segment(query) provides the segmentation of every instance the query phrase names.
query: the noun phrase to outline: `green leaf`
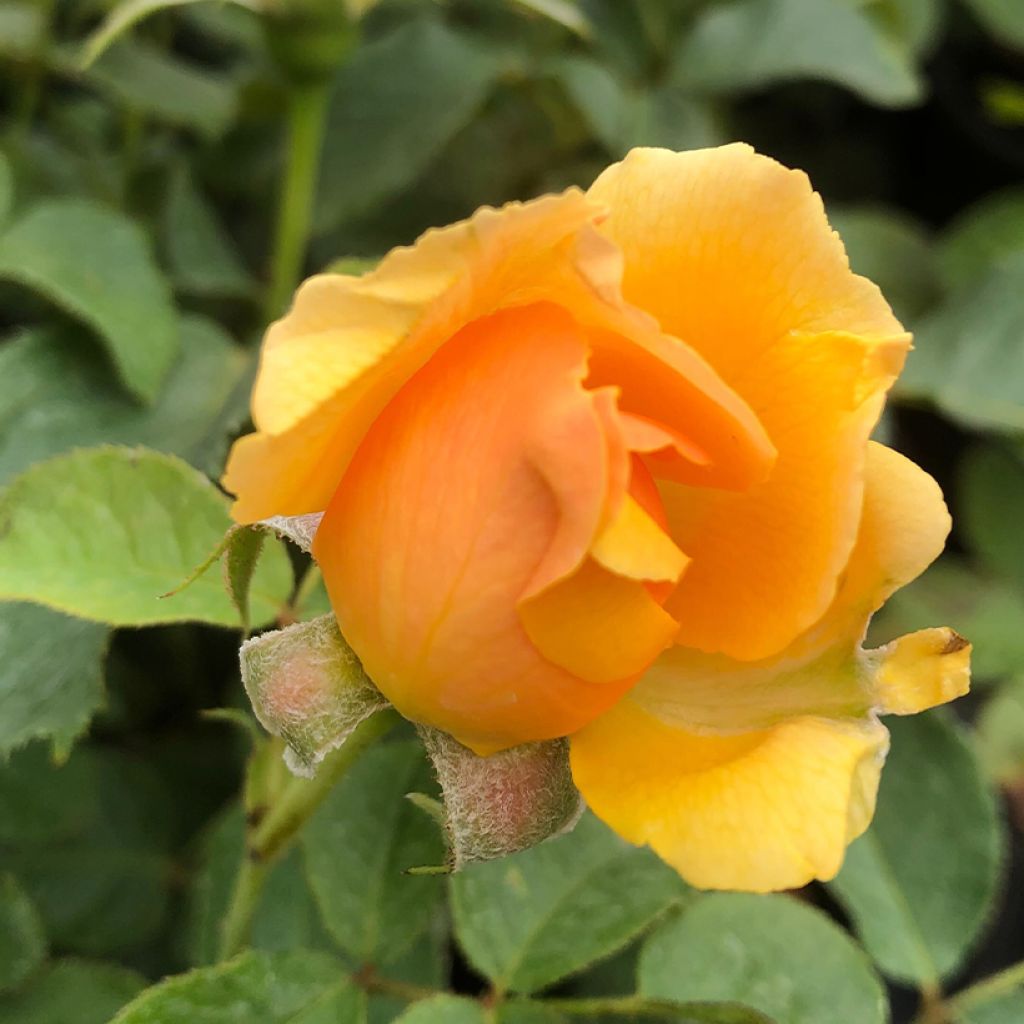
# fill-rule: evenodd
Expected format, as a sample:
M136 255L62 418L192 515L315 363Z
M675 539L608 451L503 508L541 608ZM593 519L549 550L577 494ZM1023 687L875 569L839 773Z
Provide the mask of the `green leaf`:
M660 146L677 150L692 149L715 145L723 141L722 133L707 104L673 87L642 88L625 81L594 59L574 55L561 59L555 66L555 72L592 131L614 157L621 156L635 146Z
M948 554L917 580L894 595L874 618L869 635L869 646L879 646L896 637L938 624L952 624L973 643L972 673L975 680L982 682L1001 679L1009 675L1024 674L1024 632L1019 627L1024 618L1024 598L1006 582L989 578L972 570Z
M866 206L829 208L829 218L833 227L840 235L846 248L852 269L878 285L900 319L905 323L911 323L936 303L941 292L938 270L930 241L924 228L914 220L900 213L880 208Z
M649 938L641 954L638 988L643 995L680 1000L727 1000L742 1003L768 1014L779 1024L832 1024L845 1020L859 1024L884 1024L888 1019L885 991L863 954L837 925L822 913L789 897L722 893L703 896L679 917L672 919Z
M86 728L92 716L104 701L103 664L109 632L104 626L60 614L34 605L0 603L0 755L5 755L33 738L50 738L57 755L65 755L75 740Z
M103 338L126 385L147 402L155 398L179 350L178 322L167 285L154 263L148 241L135 223L115 211L78 198L41 201L0 234L0 276L31 288L90 326Z
M414 1003L403 1013L395 1019L395 1024L487 1024L487 1018L479 1002L470 999L444 994Z
M983 25L994 35L1003 42L1024 50L1024 9L1017 0L966 0L966 2Z
M202 0L124 0L113 9L104 21L87 40L83 49L82 64L87 67L100 57L115 40L135 24L153 14L166 9L193 4ZM259 11L259 4L253 0L229 0L234 3L254 11Z
M574 832L502 860L472 865L450 879L456 936L468 959L502 991L532 992L547 986L620 949L670 907L686 897L688 890L676 874L648 850L630 847L592 816L585 815Z
M380 745L363 754L332 792L304 829L302 840L309 879L325 925L339 946L357 961L384 965L397 959L428 926L443 893L439 878L413 877L402 873L408 868L420 864L436 864L444 857L443 846L436 826L403 798L406 793L430 788L430 774L420 744L403 742Z
M324 954L309 951L274 954L252 951L221 965L198 969L186 974L170 978L145 991L119 1013L110 1024L225 1024L229 1021L247 1024L358 1024L362 1021L365 996L355 988L337 960Z
M924 90L908 53L900 50L864 10L843 0L739 0L733 3L712 7L700 16L675 56L670 77L675 84L699 94L732 93L764 88L781 81L820 79L842 85L876 105L898 107L919 103Z
M44 328L28 331L0 346L0 484L34 463L74 448L104 443L136 444L179 455L201 468L221 462L232 422L225 415L225 396L247 381L247 357L215 323L197 316L185 316L180 323L181 350L154 405L142 408L115 383L91 339L76 330Z
M141 41L121 39L80 77L114 102L168 124L194 130L209 139L216 139L222 135L234 119L238 105L238 83L231 78ZM72 58L66 62L72 69L78 66Z
M976 448L969 452L961 466L957 522L966 535L969 545L991 572L1006 577L1024 593L1024 532L1020 529L1024 516L1024 462L1008 452L990 445Z
M0 151L0 227L2 227L12 211L14 203L14 180L9 161L4 154Z
M959 732L938 714L888 720L892 735L892 750L883 775L874 822L868 832L850 847L843 869L830 886L851 915L867 951L888 975L903 982L932 984L956 970L979 939L992 914L998 890L1004 844L1003 830L992 792L987 787L972 751Z
M447 922L441 914L431 921L430 928L418 940L395 961L388 965L386 972L387 978L426 988L439 989L445 988L450 977L450 939ZM368 1024L391 1024L405 1009L408 1001L378 994L371 997L368 1006Z
M204 837L198 869L193 879L189 902L186 947L189 962L199 965L212 964L218 959L220 932L239 866L245 854L245 821L241 808L234 806L219 817ZM305 949L332 950L332 945L322 925L304 874L300 852L296 847L272 865L253 917L248 943L252 948L269 952Z
M216 546L230 525L226 499L200 474L176 458L141 449L105 448L80 450L34 466L12 482L0 497L0 598L31 601L111 625L141 625L161 622L198 621L237 627L239 614L219 580L206 575L172 598L161 601ZM272 619L291 593L291 567L280 544L270 546L256 571L252 589L253 620L261 623Z
M1012 784L1024 778L1024 677L1000 687L985 704L977 719L974 734L977 755L988 777L999 783Z
M945 279L950 286L958 288L984 278L985 274L1003 258L1024 250L1024 189L1009 189L986 197L969 207L955 219L942 236L938 256Z
M45 37L45 26L42 9L37 3L8 0L0 5L0 55L20 59L30 58L37 52Z
M573 0L513 0L521 7L535 14L549 19L574 33L581 38L586 39L590 36L591 28L585 14L576 4Z
M134 972L113 964L75 960L62 960L51 965L15 994L0 997L0 1024L107 1024L112 1016L145 986L145 980Z
M961 1009L958 1003L954 1003L952 1024L1019 1024L1024 1018L1024 992L1011 992L978 1002L972 1001Z
M39 916L31 901L12 875L2 875L0 879L0 993L18 987L34 971L40 966L46 956L46 940Z
M1005 258L978 280L954 292L945 303L916 328L915 346L897 388L901 397L929 399L955 419L975 428L1024 432L1024 391L1018 386L1024 372L1024 250Z
M338 73L326 131L315 225L317 231L325 232L407 187L426 169L456 132L470 121L503 70L503 59L488 49L431 21L419 20L403 26L385 38L358 48Z
M13 872L36 904L49 936L64 949L92 956L126 951L144 943L159 931L167 908L171 866L169 855L172 825L167 811L168 791L158 773L137 757L79 745L60 768L48 763L44 747L35 744L15 753L0 771L0 818L4 819L3 838L14 842L0 846L0 869Z
M185 168L181 168L172 178L163 216L162 234L172 277L177 287L185 293L201 296L249 298L255 294L255 283L244 267L233 242L220 223L216 211L196 187Z

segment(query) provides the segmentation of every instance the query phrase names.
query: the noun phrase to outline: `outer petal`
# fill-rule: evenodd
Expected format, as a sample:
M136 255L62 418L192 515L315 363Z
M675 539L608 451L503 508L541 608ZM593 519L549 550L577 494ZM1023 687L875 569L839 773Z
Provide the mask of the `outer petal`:
M696 887L766 891L798 887L815 878L829 879L838 872L847 844L865 829L873 813L879 773L888 745L887 731L875 720L799 718L762 731L726 736L701 736L658 721L628 698L571 739L571 763L575 783L594 812L624 837L637 844L646 843Z
M676 647L663 654L630 695L635 702L660 719L696 731L738 731L764 728L796 716L817 715L836 717L863 715L870 709L903 713L908 709L919 710L967 692L969 647L948 630L927 631L876 651L864 652L859 648L870 617L894 591L920 574L940 554L951 522L936 481L905 457L873 441L867 448L865 492L858 536L842 585L826 615L777 656L748 662Z
M791 335L753 358L740 385L775 441L780 453L770 480L742 494L666 484L663 492L672 536L695 559L666 607L681 622L678 644L752 661L775 654L821 617L835 596L838 579L850 557L861 517L866 442L880 411L886 391L901 368L905 342L874 343L840 333L807 338Z
M704 474L739 487L764 473L773 453L753 414L694 351L665 339L651 317L623 304L619 288L622 264L616 247L597 233L593 225L601 210L576 190L497 210L482 209L472 219L423 236L413 248L394 250L374 272L357 279L337 274L311 278L300 288L291 312L268 331L253 399L253 414L258 433L243 438L233 447L223 485L239 497L232 514L240 521L320 511L325 508L368 428L399 390L465 324L501 309L546 300L564 306L577 319L670 380L673 391L683 397L693 440L707 452L717 468Z
M770 482L743 496L686 491L675 504L676 540L695 560L668 608L682 623L680 643L745 659L762 658L777 652L820 617L829 604L855 538L863 469L861 451L909 341L875 286L850 272L841 243L828 226L820 199L801 172L792 171L740 144L717 149L677 154L661 150L637 150L601 175L588 194L611 210L601 228L622 248L626 264L623 286L626 299L656 316L663 329L698 350L754 409L780 454Z
M585 682L544 658L525 633L516 608L540 566L548 566L550 584L578 568L602 526L611 482L612 447L605 433L604 396L583 389L587 349L582 329L559 307L542 304L499 312L460 331L407 385L373 424L328 508L313 545L339 624L381 691L409 718L443 729L480 753L569 733L612 704L669 639L648 654L645 646L628 679L618 677L601 686ZM627 582L645 596L642 583ZM586 628L574 633L585 643Z
M751 663L675 648L665 653L622 702L572 738L572 761L575 781L596 813L633 842L646 842L693 883L704 887L762 890L791 887L836 874L845 847L869 822L887 737L870 712L913 713L962 694L968 687L970 645L948 629L925 629L872 652L858 647L870 616L893 591L922 572L940 552L950 523L936 482L906 458L880 445L870 444L867 454L864 506L858 538L843 584L826 616L777 657Z

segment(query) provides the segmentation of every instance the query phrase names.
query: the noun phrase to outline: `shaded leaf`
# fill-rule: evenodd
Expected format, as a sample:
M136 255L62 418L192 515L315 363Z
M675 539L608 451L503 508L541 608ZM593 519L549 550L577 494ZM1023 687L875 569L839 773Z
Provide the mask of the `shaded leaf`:
M952 1024L1017 1024L1024 1019L1024 992L1003 993L990 999L964 1004L955 1003L952 1018Z
M958 287L980 280L1000 260L1024 249L1024 189L1010 189L990 195L969 207L956 218L943 234L938 253L941 268L948 285Z
M8 0L0 5L0 55L21 59L30 58L35 54L44 38L45 27L42 9L30 0Z
M835 82L879 105L899 107L920 102L923 86L906 51L901 52L864 10L843 0L738 0L732 3L712 6L699 18L675 56L671 72L674 83L696 93L729 93L761 88L780 82L811 78Z
M122 35L138 22L157 12L171 8L193 4L202 0L122 0L113 9L103 22L86 41L81 58L83 65L87 67L100 57L118 37ZM238 5L255 11L259 9L259 4L254 0L228 0Z
M843 869L830 886L851 915L867 951L888 975L904 982L931 984L955 971L970 951L993 913L1005 840L995 801L965 740L941 715L931 714L887 721L892 734L892 748L881 785L875 818L868 832L850 847Z
M859 1024L884 1024L888 1019L885 990L861 951L835 923L815 909L784 896L715 893L702 897L680 916L669 921L647 940L640 958L639 989L644 995L679 1000L732 1000L762 1011L779 1024L834 1024L838 1021L855 1021Z
M396 1024L487 1024L487 1018L479 1002L471 999L444 994L413 1003L408 1009L395 1019Z
M595 60L573 55L559 61L555 69L573 102L587 121L590 128L612 155L619 157L635 146L646 145L682 150L715 145L723 141L721 130L707 104L674 87L642 88L626 82Z
M5 222L10 214L14 204L14 181L9 161L4 154L0 151L0 227ZM2 34L2 28L0 28L0 34Z
M189 961L194 964L212 964L218 960L221 929L237 872L245 852L245 823L242 808L232 807L218 818L204 836L198 869L193 879L189 902L186 945ZM332 945L323 927L303 870L300 850L293 849L271 867L253 917L248 941L252 948L269 952L303 949L332 950Z
M899 396L931 400L953 418L973 427L1024 432L1024 392L1018 384L1024 376L1024 251L1005 258L981 278L953 293L939 308L916 327L914 348L896 388Z
M164 211L162 234L172 277L177 287L186 293L203 296L250 297L254 295L255 283L246 270L232 241L218 220L216 211L197 189L185 168L173 175Z
M1024 463L1009 452L991 445L976 448L969 452L961 466L957 522L965 534L972 549L991 572L1006 578L1016 585L1024 596L1024 532L1020 529L1024 516Z
M103 338L126 385L144 400L154 399L179 349L178 323L167 284L154 264L150 247L139 227L124 215L88 201L76 199L52 199L38 203L0 234L0 276L31 288L85 322Z
M443 857L443 846L436 826L403 798L406 793L430 787L429 770L419 744L403 742L376 746L361 757L336 786L304 829L302 840L308 876L326 926L338 945L358 961L385 965L397 959L428 926L442 896L442 884L438 878L409 876L402 872L417 864L437 864Z
M219 137L234 119L238 102L238 85L233 79L142 41L122 39L105 52L87 71L80 73L83 79L115 102L169 124L192 129L209 138ZM66 64L77 68L75 58L67 57Z
M941 293L937 264L928 235L920 224L905 215L880 208L864 207L829 208L829 219L832 226L842 237L853 271L878 284L897 316L908 325L935 304Z
M985 704L975 724L975 747L980 762L989 778L1004 784L1014 783L1024 778L1024 678L1006 683Z
M112 1016L145 986L145 979L136 973L114 964L76 960L61 960L49 966L18 992L0 998L0 1024L107 1024Z
M315 224L317 232L326 232L357 213L361 213L413 182L429 165L449 139L469 121L502 71L503 59L486 48L429 20L409 22L385 38L357 49L338 73L325 138Z
M49 936L63 948L88 955L104 955L136 947L151 938L161 926L167 907L171 867L168 852L172 839L167 790L155 772L139 758L79 745L61 768L47 763L45 749L36 744L16 753L0 771L0 815L4 820L4 837L18 840L16 844L0 846L0 868L14 872L37 906Z
M104 701L103 664L109 633L107 627L28 604L0 603L0 755L4 755L34 738L49 738L58 754L66 754L74 741L87 727L92 716Z
M174 362L154 404L142 408L115 383L90 340L74 330L45 328L28 331L0 347L0 483L41 460L74 448L103 443L137 444L176 454L205 469L210 460L220 464L231 424L223 418L226 395L246 377L247 357L216 324L204 318L189 315L180 321L181 353Z
M1024 10L1017 0L964 0L985 27L1000 40L1024 50Z
M0 993L17 987L34 971L39 967L46 955L46 941L42 925L35 907L12 875L0 876Z
M230 1020L248 1024L357 1024L362 1021L365 996L354 987L337 960L325 954L309 951L272 954L252 951L228 962L167 979L142 993L119 1013L111 1024L223 1024Z
M499 991L532 992L551 984L620 949L670 907L686 897L688 891L677 875L650 851L629 846L593 817L586 814L572 833L502 860L472 865L450 879L456 937L471 963L492 981Z

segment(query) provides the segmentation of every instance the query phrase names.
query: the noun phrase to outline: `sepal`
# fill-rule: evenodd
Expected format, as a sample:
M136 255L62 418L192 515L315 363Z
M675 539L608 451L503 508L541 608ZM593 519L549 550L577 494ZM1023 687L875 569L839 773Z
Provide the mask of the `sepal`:
M343 638L332 614L248 639L239 650L242 679L257 718L271 734L281 737L288 744L283 758L295 774L311 778L326 755L343 744L358 725L377 712L389 706L387 701L365 674L359 660Z
M568 755L568 740L562 739L522 745L485 757L477 755L444 732L425 726L417 727L434 766L442 789L451 870L457 871L468 864L503 857L572 830L585 807L572 779Z

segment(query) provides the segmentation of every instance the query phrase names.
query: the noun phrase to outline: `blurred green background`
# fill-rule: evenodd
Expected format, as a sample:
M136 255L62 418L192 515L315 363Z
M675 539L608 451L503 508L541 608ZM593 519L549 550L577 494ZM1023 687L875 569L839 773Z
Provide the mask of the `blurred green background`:
M642 851L626 850L591 818L572 836L446 881L400 874L418 858L444 856L436 826L401 796L431 786L419 749L403 733L360 762L273 871L252 932L256 953L154 990L123 1012L125 1024L347 1024L360 1021L545 1022L588 1019L797 1024L1022 1024L1024 1017L1022 833L1024 822L1024 0L381 0L363 13L332 79L306 272L368 260L477 208L589 182L635 144L690 149L740 139L811 175L858 271L875 279L914 335L916 348L878 430L940 480L957 523L946 555L888 606L871 629L877 643L921 626L949 624L975 642L975 691L953 709L898 722L875 825L854 847L838 881L788 897L697 896ZM214 487L230 440L244 429L258 343L265 323L276 205L287 152L288 84L274 46L287 2L158 4L86 69L83 45L113 5L101 0L0 0L0 486L0 835L0 1023L103 1024L147 984L215 960L218 928L243 849L240 791L250 740L242 717L205 712L245 706L237 671L238 616L213 573L173 603L151 600L186 577L227 527L226 502ZM251 619L258 626L321 615L325 596L302 557L271 543L252 588ZM427 989L536 995L532 1002L416 998Z

